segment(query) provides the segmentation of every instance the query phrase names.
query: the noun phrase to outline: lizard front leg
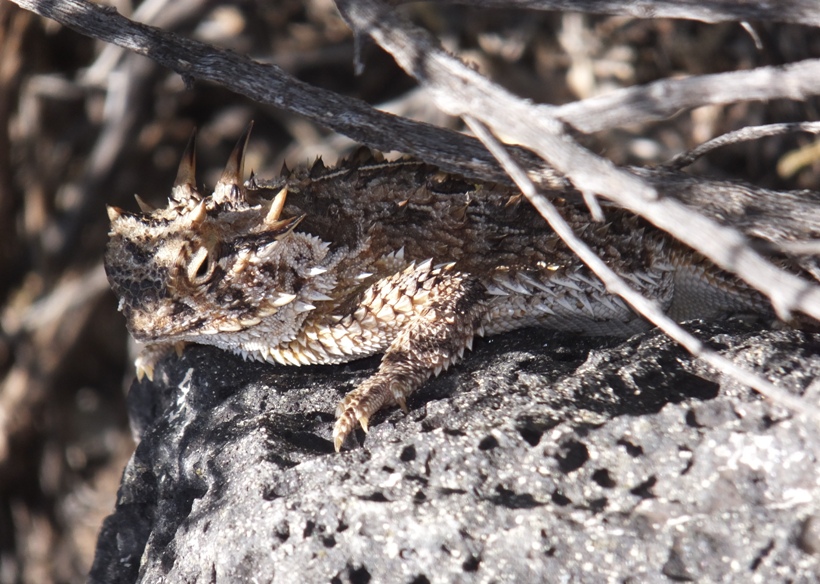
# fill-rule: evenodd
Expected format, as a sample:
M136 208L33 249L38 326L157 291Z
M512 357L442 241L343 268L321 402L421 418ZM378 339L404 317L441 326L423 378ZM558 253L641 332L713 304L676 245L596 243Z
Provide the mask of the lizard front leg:
M134 362L137 378L140 382L144 376L153 382L155 367L157 363L169 355L175 352L178 357L181 357L185 344L184 342L180 341L175 343L154 343L145 345L141 350Z
M386 350L378 371L346 396L337 407L337 419L333 432L335 449L339 451L344 441L358 422L366 431L369 418L382 408L398 405L406 412L406 398L432 375L437 375L461 357L466 348L471 348L473 339L480 326L481 317L486 309L484 303L485 287L471 275L452 271L448 266L438 272L430 289L429 299L399 331Z

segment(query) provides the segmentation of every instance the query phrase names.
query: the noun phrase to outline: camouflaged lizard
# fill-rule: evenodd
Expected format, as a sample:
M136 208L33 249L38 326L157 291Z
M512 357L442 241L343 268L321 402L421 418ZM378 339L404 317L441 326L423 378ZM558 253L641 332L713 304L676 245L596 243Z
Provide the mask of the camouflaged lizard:
M273 181L243 180L243 158L250 127L235 149L212 194L202 194L196 186L193 139L188 145L167 208L153 209L137 196L141 214L110 207L111 233L105 259L106 272L132 335L147 346L136 362L138 375L152 376L156 360L187 343L210 344L252 359L287 365L334 364L383 353L379 370L339 402L333 436L337 452L358 422L366 431L369 418L381 408L397 405L406 410L406 397L427 380L460 359L476 337L532 326L599 335L628 335L649 326L581 264L529 205L510 189L450 176L416 160L384 161L364 149L336 168L326 169L319 160L308 170L286 172ZM765 309L766 303L759 295L697 254L627 212L606 208L606 223L593 223L582 205L559 199L554 201L568 222L607 263L676 319L708 317L735 310Z

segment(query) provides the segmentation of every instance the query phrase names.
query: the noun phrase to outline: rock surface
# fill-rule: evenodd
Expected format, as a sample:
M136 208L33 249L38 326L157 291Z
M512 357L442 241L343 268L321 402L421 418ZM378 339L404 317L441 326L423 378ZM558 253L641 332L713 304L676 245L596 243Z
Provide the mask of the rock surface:
M656 330L626 340L581 338L528 329L478 343L466 360L427 385L409 401L409 416L393 410L374 417L368 436L359 431L340 456L333 452L331 434L334 404L377 366L378 358L332 367L289 368L250 363L213 348L195 347L159 366L154 382L134 383L129 397L132 423L141 442L123 474L117 507L101 529L91 583L160 582L667 582L671 581L808 582L820 579L820 431L807 417L796 417L736 383L709 372ZM721 323L689 325L714 348L781 381L781 386L818 403L820 367L820 334L768 329L739 319Z

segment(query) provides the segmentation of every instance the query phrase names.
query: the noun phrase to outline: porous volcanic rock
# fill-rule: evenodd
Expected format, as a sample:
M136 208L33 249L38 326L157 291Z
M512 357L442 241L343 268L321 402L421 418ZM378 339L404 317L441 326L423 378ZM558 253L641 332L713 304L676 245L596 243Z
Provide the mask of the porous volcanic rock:
M340 455L333 452L331 434L336 401L376 369L378 357L341 366L292 368L252 363L213 348L193 347L159 365L154 382L133 383L129 412L140 444L124 472L116 509L103 525L90 578L93 583L170 582L666 582L670 581L807 582L820 578L820 429L807 417L799 417L701 365L656 330L626 340L584 338L529 329L480 342L466 360L430 382L409 400L410 414L392 410L374 416L369 434L358 431ZM769 330L756 321L736 320L688 325L714 349L760 371L786 389L819 403L820 335L791 330Z

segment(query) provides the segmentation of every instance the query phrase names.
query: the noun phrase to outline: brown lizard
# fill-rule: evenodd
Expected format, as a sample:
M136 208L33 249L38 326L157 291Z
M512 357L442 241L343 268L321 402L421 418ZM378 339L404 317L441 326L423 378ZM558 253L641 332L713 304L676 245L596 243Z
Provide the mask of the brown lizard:
M276 181L243 180L243 159L250 127L237 146L212 194L204 195L196 187L193 137L185 154L167 208L153 209L138 197L141 214L110 207L111 231L105 259L106 272L133 337L147 345L136 361L138 375L152 376L156 360L187 343L211 344L253 359L288 365L333 364L384 353L378 371L340 401L333 435L337 452L358 421L366 431L369 418L381 408L397 405L406 410L406 398L427 379L459 360L476 335L490 335L533 325L597 335L628 335L649 326L581 264L529 205L507 187L479 183L443 173L417 160L384 161L364 149L336 168L326 169L319 159L308 171L284 172ZM581 205L557 198L560 212L582 237L614 269L678 320L711 316L735 310L766 310L764 298L698 255L627 212L607 208L606 223L594 223Z

